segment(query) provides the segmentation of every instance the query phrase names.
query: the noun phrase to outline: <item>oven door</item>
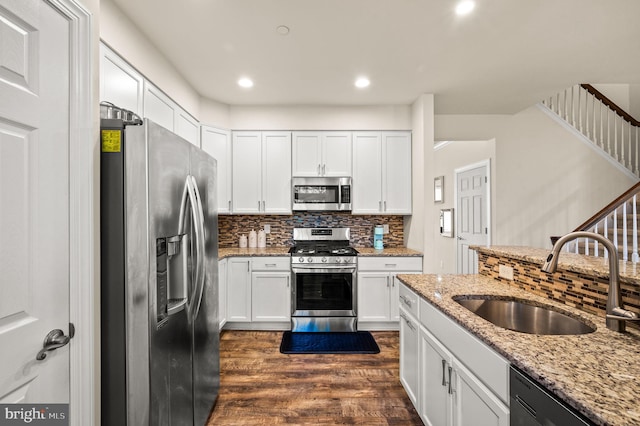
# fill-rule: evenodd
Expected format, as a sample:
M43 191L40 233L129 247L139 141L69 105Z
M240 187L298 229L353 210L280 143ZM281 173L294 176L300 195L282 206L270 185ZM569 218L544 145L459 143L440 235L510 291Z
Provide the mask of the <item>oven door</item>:
M297 317L356 317L356 292L357 288L355 268L300 268L296 267L291 269L293 274L292 299L292 316Z

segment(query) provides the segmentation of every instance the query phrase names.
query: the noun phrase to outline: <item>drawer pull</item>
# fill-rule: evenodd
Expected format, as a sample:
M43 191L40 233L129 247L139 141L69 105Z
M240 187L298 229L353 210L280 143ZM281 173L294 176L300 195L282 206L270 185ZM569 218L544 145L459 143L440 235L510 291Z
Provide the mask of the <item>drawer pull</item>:
M397 266L397 264L392 264L389 263L385 264L385 267L390 268L396 268Z
M405 296L401 295L400 298L404 303L406 305L410 308L411 308L412 304L411 300L407 299Z
M447 385L445 373L446 367L446 360L444 359L442 359L442 386L446 386Z
M448 368L449 381L448 388L448 392L449 394L453 394L452 385L452 368L450 365Z

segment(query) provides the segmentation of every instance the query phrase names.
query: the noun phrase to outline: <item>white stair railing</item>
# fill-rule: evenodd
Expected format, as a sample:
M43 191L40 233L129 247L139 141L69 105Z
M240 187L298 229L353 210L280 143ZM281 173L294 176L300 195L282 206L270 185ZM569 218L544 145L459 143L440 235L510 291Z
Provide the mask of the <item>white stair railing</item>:
M585 227L578 228L577 230L593 232L604 236L613 242L614 246L618 247L618 252L620 260L635 262L640 262L640 256L638 242L638 191L640 190L637 185L635 192L627 198L621 200L604 215L599 215L600 219ZM586 239L578 239L567 245L567 251L600 257L608 258L608 253L606 249L602 249L596 240Z
M543 105L556 114L572 126L596 146L604 151L624 167L637 176L640 176L640 169L638 147L640 136L640 123L619 109L615 109L608 105L615 105L589 85L575 85L561 92L542 101ZM600 95L593 95L589 90Z

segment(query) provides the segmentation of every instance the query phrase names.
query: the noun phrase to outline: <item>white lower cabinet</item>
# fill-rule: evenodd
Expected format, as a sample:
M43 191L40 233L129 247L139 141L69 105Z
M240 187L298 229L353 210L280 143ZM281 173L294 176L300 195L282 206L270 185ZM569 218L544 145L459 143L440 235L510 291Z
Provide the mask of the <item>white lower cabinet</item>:
M232 257L228 258L227 271L227 322L251 322L251 259L242 257Z
M399 288L400 284L395 275L422 273L422 257L403 257L377 256L359 258L357 279L358 293L357 313L359 330L381 330L398 329L400 319L398 306Z
M420 381L419 346L420 342L419 327L419 322L406 310L402 307L399 308L401 318L400 325L400 352L401 354L399 367L400 371L400 380L413 404L417 407L420 401Z
M290 293L291 295L290 281L291 277L289 272L270 272L263 271L252 273L252 321L256 322L265 321L290 321L291 314Z
M419 299L419 308L411 315L413 291L401 284L400 293L400 311L402 316L408 319L406 327L400 326L400 370L401 381L424 423L429 426L509 426L508 389L508 375L509 363L489 347L423 299ZM418 359L417 384L408 377L414 358ZM417 311L420 319L417 333L407 325L414 321ZM418 343L415 347L410 343L414 338L418 334ZM406 366L404 375L402 364Z
M218 296L219 300L218 307L218 312L219 328L222 329L227 321L227 302L226 304L227 296L227 259L223 259L218 261Z
M226 328L235 329L286 329L290 328L291 302L291 286L290 257L286 256L278 257L231 257L227 259L227 311Z

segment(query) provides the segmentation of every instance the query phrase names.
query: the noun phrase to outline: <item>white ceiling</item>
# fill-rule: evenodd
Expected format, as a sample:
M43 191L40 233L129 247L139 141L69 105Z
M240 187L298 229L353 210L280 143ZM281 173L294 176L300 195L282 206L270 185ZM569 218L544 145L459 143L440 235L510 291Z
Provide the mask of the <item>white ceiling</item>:
M640 84L640 0L478 0L473 14L462 17L454 15L455 0L113 0L202 96L233 105L367 105L410 104L422 93L434 93L436 113L514 113L532 105L555 91L577 83ZM364 90L357 90L352 83L358 75L368 75L372 85ZM240 88L236 83L240 76L250 76L256 84L251 90ZM281 25L289 26L291 32L286 36L279 35L275 29Z

